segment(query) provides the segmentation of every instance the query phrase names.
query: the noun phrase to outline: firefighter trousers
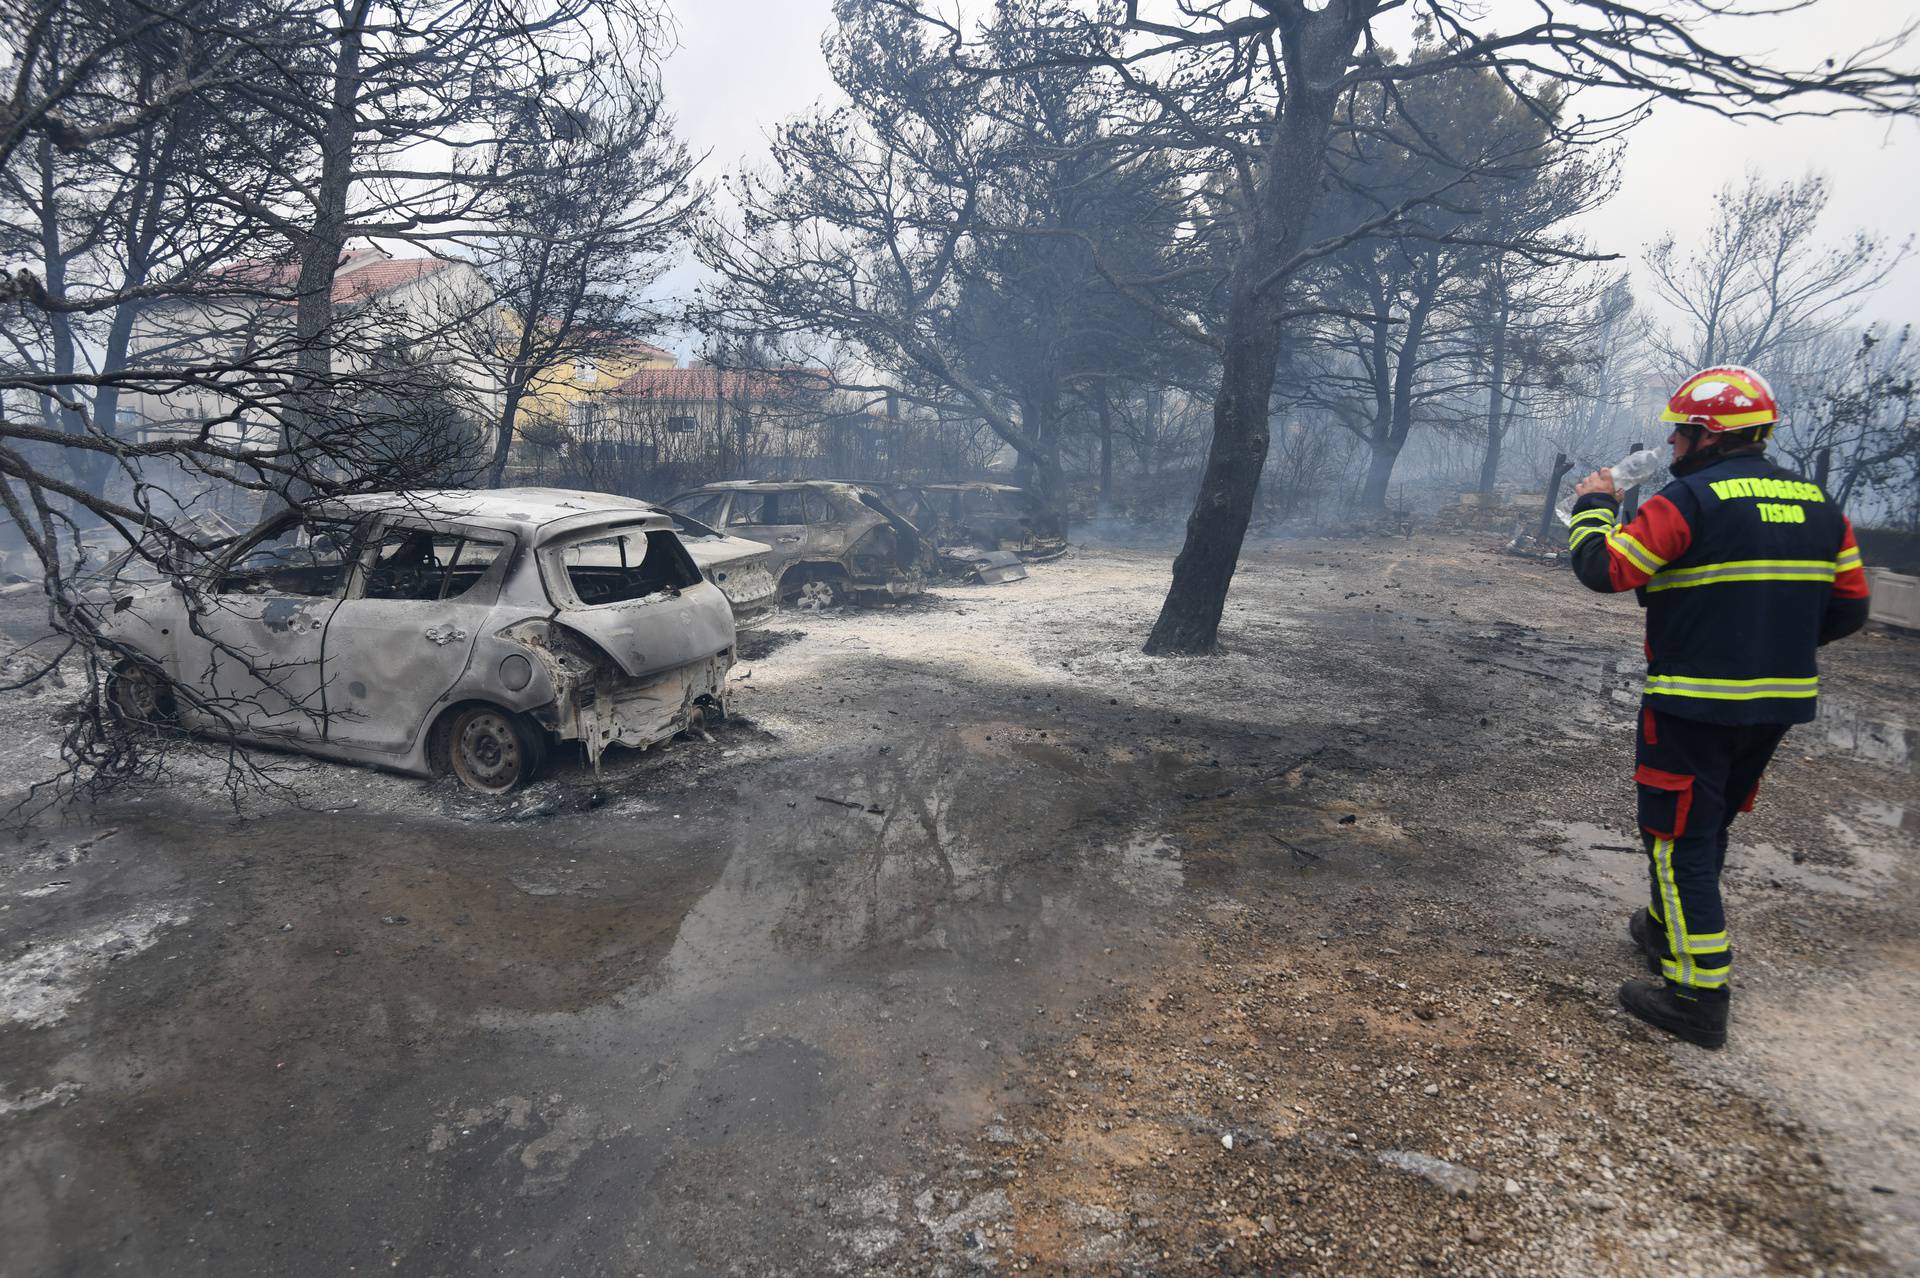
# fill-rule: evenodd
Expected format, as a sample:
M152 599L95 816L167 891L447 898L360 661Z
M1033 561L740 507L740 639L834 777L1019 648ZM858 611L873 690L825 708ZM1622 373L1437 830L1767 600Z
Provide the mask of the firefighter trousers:
M1651 887L1650 918L1667 943L1662 972L1677 995L1702 1001L1726 1001L1732 959L1720 884L1731 826L1739 812L1752 810L1762 775L1788 728L1782 724L1720 725L1677 717L1642 705L1636 753L1638 818L1649 859Z

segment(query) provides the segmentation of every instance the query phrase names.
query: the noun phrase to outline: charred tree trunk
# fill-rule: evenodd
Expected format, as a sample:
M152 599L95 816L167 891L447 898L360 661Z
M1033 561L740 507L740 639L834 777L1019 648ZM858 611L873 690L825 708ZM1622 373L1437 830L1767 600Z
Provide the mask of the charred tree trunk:
M40 249L46 289L51 298L66 299L68 253L59 216L59 203L52 143L42 139L38 148L37 163L40 188ZM57 308L47 311L50 340L50 374L70 387L76 374L79 349L68 312ZM86 448L66 448L64 460L78 487L97 496L102 492L109 460L106 455ZM41 408L43 419L70 435L82 436L89 432L89 412L73 403L78 393L70 388L62 398L43 394ZM90 518L90 512L75 505L75 513L82 519Z
M1338 93L1333 89L1376 6L1351 0L1312 11L1290 9L1283 20L1284 97L1264 148L1264 170L1228 282L1229 300L1224 328L1221 388L1214 404L1212 438L1183 548L1174 562L1171 587L1144 649L1151 654L1204 654L1216 651L1218 627L1253 507L1269 443L1270 400L1281 346L1281 317L1290 287L1276 275L1288 269L1302 242L1318 197Z
M1499 469L1508 413L1504 387L1507 335L1507 310L1504 297L1496 315L1491 341L1489 387L1489 401L1486 417L1486 445L1478 489L1482 510L1488 509L1491 503Z
M1149 653L1205 654L1216 650L1219 621L1250 518L1268 447L1269 404L1277 359L1277 339L1271 327L1251 324L1244 338L1229 345L1223 365L1221 390L1214 403L1212 436L1195 509L1189 518L1185 543L1174 565L1172 587L1144 649Z
M1103 511L1110 507L1113 493L1113 433L1112 410L1106 383L1102 381L1098 387L1096 405L1098 416L1100 440L1100 476L1099 485L1100 505Z
M1390 412L1383 431L1377 423L1371 442L1372 454L1361 498L1363 513L1377 516L1386 514L1388 489L1393 470L1410 434L1413 422L1413 407L1425 327L1438 293L1437 282L1419 295L1406 316L1402 341L1390 388Z
M1268 163L1254 225L1249 227L1230 276L1220 390L1214 402L1212 438L1183 546L1174 563L1170 590L1143 649L1150 654L1207 654L1217 650L1218 627L1253 508L1269 445L1270 402L1280 349L1283 284L1259 288L1297 252L1318 194L1336 96L1318 86L1331 79L1331 65L1352 50L1324 36L1300 51L1303 65L1293 66L1289 91L1266 148Z
M1042 386L1020 397L1021 432L1028 444L1016 445L1019 461L1016 470L1023 485L1031 488L1046 510L1064 521L1066 504L1066 484L1059 454L1058 409L1058 387Z
M1372 441L1372 451L1361 494L1361 507L1366 514L1383 515L1386 510L1386 497L1401 448L1389 437Z
M142 134L134 160L134 198L130 196L124 241L125 261L122 286L131 292L146 284L153 269L155 250L170 218L167 196L179 131L168 128L156 139L153 134ZM101 372L111 374L127 369L134 328L143 310L141 301L124 301L114 308L102 351ZM101 385L94 401L94 419L99 432L113 437L119 434L120 386L109 380ZM102 497L109 477L103 473L98 487L89 490Z
M334 341L333 285L349 234L348 199L353 180L353 152L358 118L365 25L371 0L357 0L345 17L339 37L321 135L321 166L315 189L312 223L299 241L299 269L295 284L295 347L292 393L281 438L296 472L286 482L283 501L291 503L303 500L313 491L310 441L332 408Z
M502 408L487 477L487 488L499 488L503 483L517 424L517 413L524 394L525 386L523 382L513 381L504 390Z

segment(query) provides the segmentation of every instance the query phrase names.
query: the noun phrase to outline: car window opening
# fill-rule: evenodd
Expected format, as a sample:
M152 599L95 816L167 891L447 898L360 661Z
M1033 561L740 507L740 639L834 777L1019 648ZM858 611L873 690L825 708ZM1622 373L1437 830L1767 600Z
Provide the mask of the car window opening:
M503 541L436 533L424 529L392 528L383 537L374 565L367 575L366 597L372 599L430 601L457 599L473 588L486 574L505 548Z
M315 519L304 523L295 521L265 535L241 551L221 574L216 589L221 593L272 594L325 597L335 594L351 561L356 528L350 523Z
M700 582L699 571L671 531L633 529L573 543L564 548L563 560L572 592L584 605L593 606L631 601L666 592L676 592Z
M726 493L702 495L697 492L683 494L667 503L674 513L690 517L697 521L710 525L715 523L721 518L726 500Z

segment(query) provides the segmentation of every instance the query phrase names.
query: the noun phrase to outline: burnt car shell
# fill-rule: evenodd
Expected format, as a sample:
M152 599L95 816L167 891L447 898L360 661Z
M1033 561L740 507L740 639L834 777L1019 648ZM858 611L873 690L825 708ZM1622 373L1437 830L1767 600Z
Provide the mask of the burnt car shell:
M779 600L778 588L770 568L773 553L769 545L727 534L669 509L676 532L706 579L720 587L732 606L737 631L761 624L775 614Z
M630 499L550 488L368 494L317 502L254 529L200 579L130 590L102 610L102 627L186 688L177 716L187 728L420 775L436 772L436 736L451 712L480 705L519 717L559 742L578 741L594 763L609 744L648 747L725 708L734 637L731 607L719 588L704 580L662 511ZM262 546L302 544L310 564L256 570Z
M831 480L732 481L713 484L673 497L666 505L730 534L763 542L773 548L769 567L777 581L782 599L803 598L803 592L825 589L831 595L875 596L915 594L923 590L933 564L932 548L913 523L866 486Z
M982 481L898 485L890 491L900 506L943 548L964 557L968 548L984 552L1008 551L1027 561L1045 561L1060 556L1067 544L1063 522L1029 491L1015 486Z

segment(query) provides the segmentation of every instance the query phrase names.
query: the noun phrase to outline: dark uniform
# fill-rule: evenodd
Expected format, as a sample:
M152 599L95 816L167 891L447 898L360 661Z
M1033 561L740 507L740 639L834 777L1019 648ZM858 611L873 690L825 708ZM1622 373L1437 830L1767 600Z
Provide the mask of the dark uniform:
M1674 479L1624 527L1617 526L1617 498L1590 492L1577 502L1569 534L1574 568L1582 583L1599 592L1635 590L1646 613L1647 677L1639 720L1636 771L1639 822L1650 860L1652 936L1669 989L1677 998L1725 1004L1732 953L1719 884L1731 825L1739 812L1751 810L1766 766L1790 725L1813 720L1818 689L1816 647L1859 629L1866 621L1868 587L1849 521L1819 487L1775 465L1757 448L1693 454L1673 467Z

